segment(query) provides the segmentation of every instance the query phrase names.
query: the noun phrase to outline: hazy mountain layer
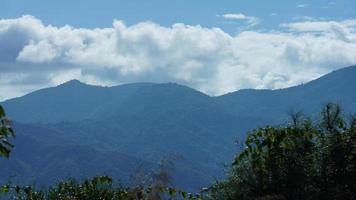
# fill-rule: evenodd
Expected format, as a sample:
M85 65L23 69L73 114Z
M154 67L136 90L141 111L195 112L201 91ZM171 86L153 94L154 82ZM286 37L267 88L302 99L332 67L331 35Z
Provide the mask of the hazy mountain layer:
M236 145L236 140L241 141L247 131L262 125L285 123L290 112L302 109L307 113L317 113L326 102L333 101L341 104L348 113L356 111L356 67L349 67L332 73L303 85L279 90L243 90L216 97L212 97L187 87L170 83L164 84L140 83L109 87L90 86L76 81L71 81L56 87L40 90L24 96L6 101L2 103L10 117L22 124L14 126L18 136L14 151L9 161L2 161L0 165L5 166L7 175L16 174L18 179L33 180L43 183L47 183L63 177L72 176L79 177L102 173L125 179L139 163L145 162L153 164L168 155L175 155L180 158L176 160L175 182L178 187L196 189L212 181L214 176L221 176L223 172L223 163L228 163L239 149Z

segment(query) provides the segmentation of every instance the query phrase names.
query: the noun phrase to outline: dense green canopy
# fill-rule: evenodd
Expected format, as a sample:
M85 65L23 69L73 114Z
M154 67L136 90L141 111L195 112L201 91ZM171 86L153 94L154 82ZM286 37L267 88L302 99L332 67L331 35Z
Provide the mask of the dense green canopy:
M356 199L356 120L353 116L348 124L342 117L340 107L334 104L327 104L321 113L321 120L317 123L313 124L309 119L303 118L298 115L294 115L293 121L290 125L283 127L267 127L258 129L249 134L246 140L244 150L234 159L228 179L212 186L211 193L213 199Z

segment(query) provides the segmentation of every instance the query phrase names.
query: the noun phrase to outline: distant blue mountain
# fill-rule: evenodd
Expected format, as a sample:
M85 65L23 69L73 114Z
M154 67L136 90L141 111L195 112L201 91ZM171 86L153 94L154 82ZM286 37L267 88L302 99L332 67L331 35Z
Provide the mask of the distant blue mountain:
M127 155L118 152L100 151L85 145L81 145L67 140L61 137L62 133L49 128L33 125L27 125L15 123L14 127L17 133L17 137L14 141L16 148L12 153L10 159L1 162L1 168L0 172L1 182L8 181L22 185L27 184L34 184L41 186L56 182L66 178L78 178L89 177L98 175L109 174L118 179L122 179L127 180L129 173L142 164L149 165L154 165L152 163Z
M0 165L9 166L6 171L7 175L17 174L17 179L34 180L44 184L52 182L56 179L80 174L89 175L103 173L126 179L138 163L147 162L153 165L160 159L172 154L182 158L176 161L175 186L195 190L207 184L215 177L222 177L224 169L223 164L228 164L238 149L235 141L242 141L247 131L260 126L286 123L290 112L301 110L312 116L319 112L323 104L332 101L341 104L347 113L356 112L356 67L349 67L331 73L318 79L305 84L289 88L276 90L243 90L216 97L209 96L188 87L172 83L159 84L149 83L139 83L108 87L91 86L74 80L52 88L42 89L24 96L6 101L2 103L10 117L19 123L15 127L18 137L18 142L9 161L2 161ZM34 149L27 152L23 149ZM35 142L23 142L26 140ZM12 173L10 167L14 167Z
M292 111L303 111L305 114L312 115L318 114L322 106L329 102L334 102L339 104L344 108L345 114L356 112L356 66L352 66L335 71L320 78L304 84L290 88L274 90L242 90L217 97L219 104L227 110L235 114L244 113L245 116L259 116L268 122L280 123L288 120L288 114Z

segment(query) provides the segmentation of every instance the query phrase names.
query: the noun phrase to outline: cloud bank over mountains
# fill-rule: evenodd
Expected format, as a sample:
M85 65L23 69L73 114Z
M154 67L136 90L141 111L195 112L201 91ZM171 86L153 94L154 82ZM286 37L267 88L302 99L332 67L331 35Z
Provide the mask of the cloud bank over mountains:
M124 83L148 81L157 82L175 82L184 84L212 95L222 94L244 88L267 88L271 89L287 87L309 81L338 68L356 64L356 20L332 21L304 21L282 24L278 30L264 31L250 30L231 35L218 28L207 28L197 25L193 26L180 23L174 24L170 27L161 26L152 22L143 22L127 26L123 21L114 20L112 27L91 29L77 28L69 26L57 27L45 24L38 18L28 15L14 19L4 19L0 21L0 100L18 96L37 89L55 85L73 79L78 79L87 83L103 85L112 85Z

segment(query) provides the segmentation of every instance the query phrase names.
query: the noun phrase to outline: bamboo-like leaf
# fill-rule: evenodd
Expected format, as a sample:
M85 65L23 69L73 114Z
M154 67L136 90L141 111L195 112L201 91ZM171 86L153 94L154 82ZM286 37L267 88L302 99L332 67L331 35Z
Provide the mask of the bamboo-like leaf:
M0 104L0 117L2 117L6 116L6 114L4 110Z

